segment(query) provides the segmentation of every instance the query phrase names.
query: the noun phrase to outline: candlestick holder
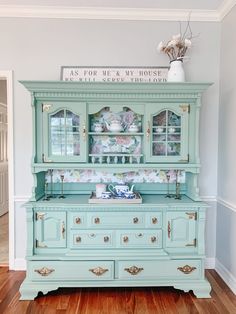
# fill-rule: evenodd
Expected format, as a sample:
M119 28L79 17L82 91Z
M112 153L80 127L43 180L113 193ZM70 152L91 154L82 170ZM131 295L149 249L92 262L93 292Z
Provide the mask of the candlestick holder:
M54 198L53 191L53 169L49 169L48 172L49 170L50 180L50 195L48 195L48 198Z
M43 200L45 201L49 201L48 190L48 184L49 183L45 182L44 191L44 196Z
M64 182L64 175L60 175L61 181L61 195L59 197L60 199L64 199L65 198L64 193L64 186L63 188Z
M181 200L180 189L180 183L178 181L179 174L179 170L176 170L176 190L175 199Z
M169 183L170 179L170 175L166 175L167 181L167 193L165 197L167 198L171 198L170 192L169 187L170 189L169 185L170 181Z

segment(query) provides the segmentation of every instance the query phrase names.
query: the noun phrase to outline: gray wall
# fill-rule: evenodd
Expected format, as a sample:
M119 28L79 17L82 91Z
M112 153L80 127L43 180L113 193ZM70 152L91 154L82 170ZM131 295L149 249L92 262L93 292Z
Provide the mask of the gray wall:
M32 178L30 166L31 156L31 130L32 126L31 119L30 94L18 82L18 80L56 80L60 78L60 65L66 65L141 66L168 65L167 56L158 54L156 48L160 40L167 40L174 34L179 32L178 22L130 21L120 21L48 19L1 18L0 25L1 49L0 54L0 69L14 70L14 106L15 188L16 234L16 259L24 258L25 252L25 219L24 208L20 207L24 199L31 194ZM191 22L193 34L200 34L194 39L194 44L190 52L191 59L185 63L186 77L188 81L209 81L215 83L204 95L201 116L201 126L200 131L202 170L200 178L200 193L207 198L215 197L217 190L217 146L219 83L219 55L220 23ZM207 224L207 256L214 257L215 225ZM208 214L210 221L215 221L215 211L213 205Z
M233 38L235 37L232 30L236 30L236 5L229 14L225 18L222 23L221 44L221 56L220 79L220 94L219 119L219 153L218 176L218 193L219 199L217 213L217 237L216 258L225 271L234 276L234 284L236 289L236 247L235 243L236 235L236 191L235 187L236 169L235 165L236 147L236 143L235 139L236 133L236 125L235 121L236 113L236 75L234 63L236 52L236 42Z

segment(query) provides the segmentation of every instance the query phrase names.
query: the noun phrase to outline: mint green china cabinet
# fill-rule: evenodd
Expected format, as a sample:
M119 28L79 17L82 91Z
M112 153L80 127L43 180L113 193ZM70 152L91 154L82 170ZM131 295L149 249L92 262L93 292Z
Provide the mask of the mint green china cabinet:
M20 288L21 300L30 300L35 298L40 291L45 294L60 287L84 287L171 286L186 291L193 290L196 297L209 299L211 288L204 276L205 243L204 234L207 205L201 201L199 194L198 177L200 168L199 147L199 120L202 94L210 84L206 83L160 83L156 84L110 83L91 83L52 81L21 81L32 95L33 129L33 147L32 170L34 181L32 197L25 206L27 211L27 276ZM103 203L92 203L88 201L98 182L117 184L106 177L110 174L128 173L131 177L135 175L136 182L131 178L129 182L135 185L135 191L140 193L143 202ZM94 173L94 180L82 175L84 170L86 175ZM59 182L54 176L58 172ZM185 178L180 181L180 173Z

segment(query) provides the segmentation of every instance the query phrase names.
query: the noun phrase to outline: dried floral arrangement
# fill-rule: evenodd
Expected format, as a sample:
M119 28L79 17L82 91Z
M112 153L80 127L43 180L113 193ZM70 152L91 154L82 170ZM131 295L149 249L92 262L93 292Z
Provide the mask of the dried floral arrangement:
M157 47L158 52L163 52L169 56L170 62L178 60L183 61L186 55L187 50L191 47L192 43L192 37L193 39L192 31L190 25L190 16L189 18L185 29L183 33L182 31L181 22L180 23L180 30L179 34L173 36L165 45L162 40Z

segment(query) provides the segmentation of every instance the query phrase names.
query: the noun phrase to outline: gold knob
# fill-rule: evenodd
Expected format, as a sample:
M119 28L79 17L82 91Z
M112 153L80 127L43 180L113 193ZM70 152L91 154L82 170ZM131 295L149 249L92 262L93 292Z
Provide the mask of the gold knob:
M133 223L135 224L139 222L139 220L136 216L134 219L133 217Z
M94 222L95 224L99 224L100 222L100 217L99 219L98 217L94 219Z
M78 236L76 238L76 243L80 243L81 242L81 238L82 237Z
M105 236L104 238L104 242L108 242L109 240L109 236Z
M62 232L61 230L62 234L62 235L63 240L65 237L65 231L66 231L65 227L65 223L63 222L62 222Z
M75 224L80 224L81 222L81 218L80 217L76 217L75 222L77 223Z
M100 268L102 267L96 267L98 268L90 269L88 270L94 274L94 275L99 276L103 275L104 273L108 271L108 269Z
M143 270L145 269L141 268L140 268L136 266L132 266L128 268L123 269L132 275L136 275L142 271Z
M123 238L123 242L127 243L129 240L128 236L124 236Z
M155 217L152 218L152 223L155 224L159 223L158 222L158 219Z
M153 243L157 241L157 240L156 236L152 236L151 239L152 244Z
M44 268L38 269L33 270L39 274L44 277L49 275L56 270L52 269L50 269L46 267L42 267Z

